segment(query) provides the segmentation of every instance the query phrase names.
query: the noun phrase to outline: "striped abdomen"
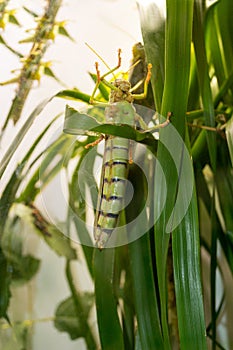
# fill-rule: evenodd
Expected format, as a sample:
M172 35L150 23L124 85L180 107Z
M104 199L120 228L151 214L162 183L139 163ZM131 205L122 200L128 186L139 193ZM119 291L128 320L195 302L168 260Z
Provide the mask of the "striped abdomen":
M100 188L96 212L94 234L98 248L102 249L106 244L110 236L117 225L120 212L124 207L124 200L126 184L128 172L130 140L118 137L108 137L105 143L104 157L103 162Z

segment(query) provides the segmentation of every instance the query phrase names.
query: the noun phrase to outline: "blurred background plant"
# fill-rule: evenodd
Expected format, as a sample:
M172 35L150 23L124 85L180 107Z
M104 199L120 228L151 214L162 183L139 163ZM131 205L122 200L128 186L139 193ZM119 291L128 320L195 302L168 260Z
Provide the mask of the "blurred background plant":
M125 246L99 251L93 248L89 231L89 204L96 202L95 160L101 156L96 148L87 151L84 146L93 140L95 136L79 137L62 133L57 123L64 119L64 115L57 113L30 134L36 119L44 111L51 100L59 98L66 117L77 111L64 105L64 99L88 103L90 95L76 88L70 88L54 74L51 60L44 60L44 55L59 34L73 41L74 33L69 34L64 19L57 21L57 14L62 5L62 1L46 0L44 10L39 15L26 6L22 8L35 22L35 31L20 42L27 45L28 55L11 46L6 30L1 32L0 44L19 60L21 65L18 76L1 83L3 89L10 84L16 84L15 96L2 124L1 138L3 142L1 167L0 234L1 243L0 258L0 283L1 349L26 349L37 348L34 332L37 325L52 323L58 331L70 335L69 349L77 348L98 349L123 349L231 349L233 345L232 322L233 222L233 120L232 116L233 58L233 26L230 15L233 11L233 3L229 0L210 2L198 0L186 2L167 0L165 16L155 3L146 6L142 3L138 8L144 45L134 45L132 63L138 62L131 71L129 78L133 85L145 77L147 61L153 65L150 93L145 104L163 115L172 112L172 125L178 132L192 157L195 183L193 196L182 221L170 234L166 234L166 226L180 189L182 201L186 204L188 192L187 188L192 185L192 178L185 178L181 185L181 177L163 143L167 138L172 146L172 136L166 128L160 132L160 140L148 145L162 166L166 178L167 198L164 210L153 227L139 239ZM35 279L39 279L42 260L37 257L38 242L43 241L54 253L65 258L65 273L53 279L48 274L45 286L45 298L52 299L46 292L49 283L56 283L58 292L63 279L68 283L65 292L53 311L44 318L35 318ZM161 174L146 160L143 167L149 169L153 186L147 189L145 177L134 164L128 175L136 193L131 204L125 209L125 221L130 222L139 212L148 195L150 199L149 213L152 218L160 209L164 195ZM64 88L34 106L28 118L21 119L36 80L42 84L44 74L52 78ZM20 26L16 11L10 7L11 1L0 1L0 27L4 29L11 25ZM81 167L86 156L90 157L85 169L89 175L84 183L86 192L80 188ZM107 101L109 91L101 88L98 98ZM87 275L88 282L82 280L76 263ZM149 218L145 217L140 229L144 232ZM119 136L127 130L123 127L114 130ZM23 285L27 298L17 292ZM51 185L51 201L46 194ZM86 241L85 245L77 245L75 241ZM94 86L96 74L90 74ZM93 110L87 105L88 113L93 114ZM44 344L48 347L50 341L47 337ZM82 339L83 343L75 343L75 339ZM54 219L54 206L58 212ZM88 292L82 284L89 285ZM142 139L142 143L148 144L148 140ZM181 155L180 168L184 164ZM11 131L15 124L13 137Z

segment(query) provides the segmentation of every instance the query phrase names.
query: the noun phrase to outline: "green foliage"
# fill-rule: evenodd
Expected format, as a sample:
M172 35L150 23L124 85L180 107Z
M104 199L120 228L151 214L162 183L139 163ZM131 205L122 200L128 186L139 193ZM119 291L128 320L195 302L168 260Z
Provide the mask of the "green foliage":
M1 249L0 252L0 275L1 279L0 296L0 317L4 317L7 321L8 320L7 311L9 304L9 300L11 296L10 288L9 288L11 280L11 274L8 268L8 262L6 258Z
M8 264L8 269L11 270L11 277L14 282L23 284L27 282L38 272L40 261L32 256L23 254L23 244L25 241L26 235L22 235L22 224L19 218L15 217L17 218L7 220L3 234L1 243L3 252L7 260Z
M89 293L85 293L80 296L85 307L83 313L77 313L75 309L75 303L72 296L61 302L57 308L55 315L54 324L57 329L61 332L67 332L71 339L76 339L84 336L82 331L82 327L83 319L87 319L89 315L90 309L93 305L93 295Z

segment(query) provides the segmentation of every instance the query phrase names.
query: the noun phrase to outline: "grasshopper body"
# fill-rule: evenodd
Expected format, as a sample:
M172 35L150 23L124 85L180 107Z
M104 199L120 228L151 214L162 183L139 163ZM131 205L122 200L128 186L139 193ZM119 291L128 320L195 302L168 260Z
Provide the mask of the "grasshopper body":
M105 246L108 240L118 223L119 215L124 206L124 200L126 184L128 173L129 163L131 159L132 141L124 138L106 135L100 187L96 212L94 233L94 237L97 243L97 246L101 249ZM117 90L111 90L110 103L106 108L105 114L107 122L115 124L127 124L132 126L136 126L136 112L132 104L133 100L133 96L130 92L130 83L125 80L117 79L114 84L117 88Z
M105 135L105 145L101 177L94 227L94 236L97 247L101 250L106 246L109 239L118 224L120 213L124 207L125 192L129 166L132 161L132 141L128 139L109 135ZM137 114L132 101L143 99L147 96L148 85L151 77L151 64L148 64L148 71L144 83L144 92L137 94L132 93L130 82L124 79L117 79L112 83L105 80L106 76L112 73L119 68L121 63L120 50L118 56L118 65L100 77L98 68L98 63L96 63L97 79L96 85L90 100L91 104L98 104L101 102L95 101L94 97L100 83L102 83L111 89L109 102L106 106L105 114L106 122L114 124L126 124L135 127L138 122L142 129L147 128L147 126L141 117ZM156 126L152 129L157 129L166 126L169 120L164 123ZM100 141L96 141L89 145L95 145Z

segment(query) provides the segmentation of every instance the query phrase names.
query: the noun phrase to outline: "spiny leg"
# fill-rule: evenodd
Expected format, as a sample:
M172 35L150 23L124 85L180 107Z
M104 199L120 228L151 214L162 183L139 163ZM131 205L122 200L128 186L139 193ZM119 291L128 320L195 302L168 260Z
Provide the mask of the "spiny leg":
M118 49L118 62L117 66L116 66L112 69L110 70L100 77L101 82L107 75L114 73L114 71L115 71L120 68L121 64L121 51L122 53L121 49Z
M100 70L99 72L98 62L95 63L96 71L97 75L97 79L95 87L89 101L90 104L95 104L99 102L97 101L95 101L95 94L101 82L105 82L103 83L111 89L118 89L110 83L105 80L105 77L110 74L114 73L121 65L121 49L119 49L118 52L118 62L117 66L105 73L104 75L100 76Z
M173 114L171 113L173 112L168 112L167 115L167 117L165 121L150 128L144 131L148 132L146 131L148 131L152 133L157 131L158 129L163 128L169 125L170 121L171 118Z
M103 81L105 85L106 85L112 89L117 89L114 85L108 82L104 79L107 75L111 74L121 66L121 49L119 49L118 52L118 62L117 66L105 73L104 75L100 76L100 74L98 62L95 63L96 73L97 79L95 87L89 101L90 104L98 104L100 103L102 106L106 103L99 102L100 101L95 101L94 97L99 86L102 81ZM102 134L99 138L95 141L86 145L85 148L88 149L89 147L93 147L100 143L103 139L104 137Z
M85 149L87 149L91 147L93 147L97 145L105 138L104 135L101 135L99 138L92 142L86 145L85 144Z
M94 97L97 90L99 86L101 81L100 76L100 72L98 68L98 62L95 62L96 73L97 77L96 84L91 96L89 102L89 104L95 104L95 102Z
M168 111L166 120L162 123L154 126L153 127L148 129L147 125L144 121L141 116L137 114L136 117L136 121L138 122L141 129L147 132L147 131L151 132L156 131L156 130L167 126L170 122L170 120L172 116L172 112L169 112Z
M165 121L164 122L154 126L148 130L151 132L156 131L156 130L167 126L170 122L170 120L173 114L171 113L173 112L168 112L167 115L167 117Z

